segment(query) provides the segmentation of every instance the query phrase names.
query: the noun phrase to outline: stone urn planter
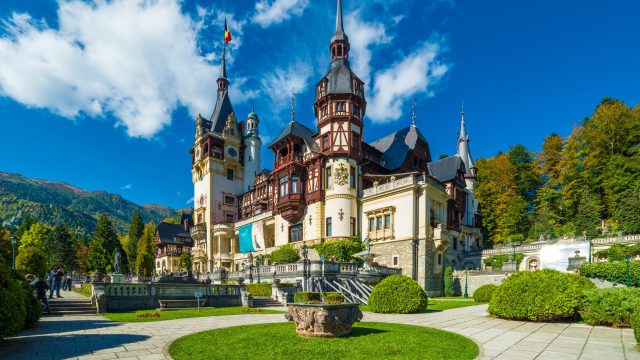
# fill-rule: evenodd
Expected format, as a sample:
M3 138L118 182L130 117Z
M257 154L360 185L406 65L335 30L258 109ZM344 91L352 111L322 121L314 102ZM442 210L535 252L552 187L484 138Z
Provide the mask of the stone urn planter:
M295 322L297 335L308 337L337 337L348 336L352 331L352 324L361 320L363 315L359 308L359 304L355 303L328 304L324 303L313 304L305 303L293 303L288 306L288 310L284 317L288 320Z

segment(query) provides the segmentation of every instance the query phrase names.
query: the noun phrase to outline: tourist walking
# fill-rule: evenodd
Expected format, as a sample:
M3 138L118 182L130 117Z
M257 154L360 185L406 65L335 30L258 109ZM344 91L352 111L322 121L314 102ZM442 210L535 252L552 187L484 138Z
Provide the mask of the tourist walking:
M48 280L50 285L49 288L50 293L49 294L49 299L52 299L54 293L56 289L56 285L57 267L55 267L47 274L48 276Z
M46 294L47 289L49 289L49 285L43 280L39 276L35 276L30 274L26 278L31 281L30 285L34 291L37 298L44 306L47 314L51 314Z
M56 269L56 271L54 275L54 279L56 295L57 298L63 298L60 294L60 290L62 281L64 277L64 272L62 267L61 266ZM50 294L50 298L52 298L52 291Z
M72 286L72 277L69 275L67 275L65 282L66 287L66 291L72 291L73 287Z

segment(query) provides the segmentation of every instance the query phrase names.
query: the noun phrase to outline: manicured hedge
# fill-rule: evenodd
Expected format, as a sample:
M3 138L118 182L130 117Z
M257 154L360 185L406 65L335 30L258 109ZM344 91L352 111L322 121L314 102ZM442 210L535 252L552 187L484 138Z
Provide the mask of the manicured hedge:
M502 254L500 255L493 255L486 258L483 261L485 264L490 266L494 269L501 269L504 262L508 261L513 254ZM524 253L515 253L514 259L519 266L524 257Z
M33 326L39 318L42 310L39 302L35 297L27 282L20 277L7 266L0 262L0 325L0 339L14 334L23 329Z
M599 325L619 327L631 327L631 319L635 311L640 308L640 289L614 288L602 289L587 291L584 305L580 311L580 315L584 322L593 325Z
M311 301L321 301L321 294L318 292L296 292L294 295L294 302L297 303L305 303Z
M588 279L580 275L563 273L549 269L532 271L514 273L505 280L495 291L489 305L489 313L498 317L508 319L542 321L570 320L578 317L578 310L582 307L585 297L585 291L595 289L595 285Z
M339 262L348 262L352 260L352 255L365 250L364 243L358 238L351 238L353 239L344 240L330 241L312 246L317 250L318 254L325 257L325 261L329 261L333 257Z
M632 318L632 326L635 337L636 340L639 345L640 343L640 309L636 311L635 312Z
M271 296L272 294L272 287L270 283L256 283L254 284L247 284L246 287L247 291L253 296Z
M345 297L341 293L337 292L325 292L323 298L324 296L324 301L327 303L340 303L344 302Z
M453 275L453 269L451 266L447 266L445 270L443 282L444 284L444 288L445 296L452 297L455 293L455 291Z
M481 286L473 292L473 300L479 303L489 303L495 291L498 287L497 285L493 284L486 284Z
M290 244L286 244L279 247L275 250L269 254L267 256L273 264L284 264L296 262L300 259L299 251Z
M368 306L370 311L378 313L414 313L426 310L428 301L427 295L417 282L410 278L402 275L392 275L384 279L374 287L368 302Z
M626 261L606 261L608 262L590 263L583 263L579 269L579 273L589 278L597 278L621 284L626 284ZM632 287L640 287L640 261L630 261L630 282Z

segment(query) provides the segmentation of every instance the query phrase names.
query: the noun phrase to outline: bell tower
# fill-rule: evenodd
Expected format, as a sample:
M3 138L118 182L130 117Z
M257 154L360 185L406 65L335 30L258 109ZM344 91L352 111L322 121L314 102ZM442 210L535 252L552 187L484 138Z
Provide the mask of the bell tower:
M252 110L249 114L246 121L247 127L247 131L244 140L245 149L244 154L244 191L248 191L253 187L256 177L260 170L260 152L262 144L258 129L259 123L259 118L252 107Z

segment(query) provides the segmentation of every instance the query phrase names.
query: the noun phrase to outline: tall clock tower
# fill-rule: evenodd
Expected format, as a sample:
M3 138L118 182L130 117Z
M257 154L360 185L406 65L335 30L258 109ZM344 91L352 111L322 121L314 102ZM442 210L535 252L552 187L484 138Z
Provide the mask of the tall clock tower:
M315 139L326 160L323 168L324 176L325 201L324 238L343 238L357 235L357 193L359 185L359 163L361 152L364 118L366 107L363 81L358 78L350 68L349 59L350 46L348 36L344 31L341 1L337 0L336 27L329 47L331 58L329 71L316 85L316 100L314 106L318 131Z

